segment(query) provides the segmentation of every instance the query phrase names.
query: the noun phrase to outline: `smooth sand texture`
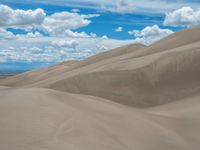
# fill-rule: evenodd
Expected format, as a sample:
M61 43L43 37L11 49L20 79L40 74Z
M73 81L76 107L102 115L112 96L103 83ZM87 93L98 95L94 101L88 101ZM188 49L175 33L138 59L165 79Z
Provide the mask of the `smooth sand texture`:
M0 80L0 149L5 150L115 150L197 150L200 146L200 100L200 27L194 27L176 33L150 46L146 47L142 45L129 45L96 55L82 62L76 61L65 62L45 69L33 71Z

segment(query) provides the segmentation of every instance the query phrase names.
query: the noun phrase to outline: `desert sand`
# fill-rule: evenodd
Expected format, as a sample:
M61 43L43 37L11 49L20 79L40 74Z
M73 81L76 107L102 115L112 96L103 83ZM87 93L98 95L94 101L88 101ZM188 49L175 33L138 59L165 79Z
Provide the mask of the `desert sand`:
M197 150L200 146L200 66L200 27L193 27L175 33L149 46L134 44L122 47L106 52L98 54L83 61L69 61L44 69L32 71L3 79L0 80L0 149L5 150L190 150Z

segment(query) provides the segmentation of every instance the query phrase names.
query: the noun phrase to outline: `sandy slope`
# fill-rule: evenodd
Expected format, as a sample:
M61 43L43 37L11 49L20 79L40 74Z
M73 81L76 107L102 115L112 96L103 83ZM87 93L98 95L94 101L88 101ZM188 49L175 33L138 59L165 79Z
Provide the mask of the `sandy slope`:
M197 98L190 98L188 104L188 99L180 103L173 105L158 109L140 110L134 109L110 102L106 100L95 97L68 94L46 89L11 89L0 92L1 99L0 106L0 145L1 149L8 150L12 149L19 150L64 150L68 149L73 150L127 150L161 150L180 150L197 149L200 141L199 136L200 126L199 128L200 118L195 114L200 113L200 103Z
M7 150L13 149L18 150L118 150L179 150L198 149L200 146L200 118L198 114L200 113L200 66L200 27L194 27L176 33L150 46L146 47L142 45L130 45L99 54L81 62L75 61L65 62L45 69L33 71L5 79L0 80L0 121L0 149Z
M92 64L103 60L107 60L112 58L133 52L137 51L145 47L145 46L137 44L135 44L131 45L125 46L108 51L89 58L90 59L84 60L84 61L80 63L79 61L70 61L64 62L60 64L47 68L34 71L28 72L9 78L9 80L5 80L0 83L2 85L6 85L18 87L19 85L20 87L28 84L34 84L32 83L43 81L52 77L53 78L58 76L62 76L65 77L67 72L72 71L78 68Z

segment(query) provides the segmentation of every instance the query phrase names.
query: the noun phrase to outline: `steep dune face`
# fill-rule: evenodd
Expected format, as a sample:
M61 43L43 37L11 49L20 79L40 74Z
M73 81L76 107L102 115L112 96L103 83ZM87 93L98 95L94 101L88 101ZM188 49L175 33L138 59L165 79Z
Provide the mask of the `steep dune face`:
M114 101L131 106L140 107L145 107L158 105L163 104L177 100L194 93L200 91L200 46L200 42L198 44L179 49L179 48L171 51L158 53L153 55L135 59L123 61L120 61L114 64L107 64L104 66L96 67L88 73L77 75L54 83L46 86L53 89L70 92L97 96L107 98ZM142 63L142 59L146 61Z

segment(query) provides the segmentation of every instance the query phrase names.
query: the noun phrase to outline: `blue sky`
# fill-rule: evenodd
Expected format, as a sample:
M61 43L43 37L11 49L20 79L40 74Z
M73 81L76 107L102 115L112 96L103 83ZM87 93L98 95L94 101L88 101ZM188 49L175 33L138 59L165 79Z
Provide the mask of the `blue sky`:
M37 0L33 1L29 0L0 0L0 44L2 45L0 49L0 70L30 70L30 69L43 67L61 62L66 60L77 59L83 59L100 52L120 46L133 43L139 43L149 45L177 31L200 23L200 1L196 0L152 0L101 0L97 1L93 0L76 0L72 1L66 0Z

